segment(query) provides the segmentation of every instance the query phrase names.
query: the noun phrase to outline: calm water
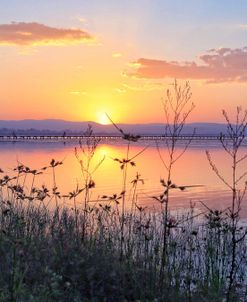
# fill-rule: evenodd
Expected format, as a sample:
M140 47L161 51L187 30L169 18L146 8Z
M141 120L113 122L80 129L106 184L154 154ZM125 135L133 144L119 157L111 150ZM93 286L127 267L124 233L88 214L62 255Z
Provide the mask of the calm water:
M224 176L226 180L230 180L231 170L231 164L227 155L220 147L217 142L194 142L183 156L175 165L172 178L174 183L178 185L200 185L202 186L190 188L183 192L175 190L172 192L171 207L174 209L183 209L189 207L190 202L196 203L196 207L202 207L199 201L203 201L209 208L215 207L223 209L229 205L230 199L229 191L220 181L213 172L209 165L205 153L205 149L210 150L213 159ZM77 142L63 144L62 142L52 143L53 142L45 143L25 142L11 143L5 142L0 144L0 167L7 173L11 173L11 169L15 167L19 161L33 169L38 169L49 164L52 158L64 162L64 165L58 167L56 171L56 181L60 191L65 194L74 189L78 185L83 187L83 179L79 164L75 156L74 148L79 146ZM132 187L130 183L138 171L144 180L144 185L140 184L138 190L139 204L152 208L158 208L159 206L152 196L160 194L162 190L160 183L161 178L166 178L166 171L154 144L149 142L134 143L130 149L130 156L134 156L146 146L149 145L147 149L135 159L136 166L128 168L128 181L129 189ZM102 143L97 148L92 166L92 170L102 158L106 157L103 163L94 174L93 178L96 184L96 188L92 190L91 200L96 200L102 195L107 194L120 193L122 189L122 171L114 158L123 159L126 155L127 145L122 142L115 142L106 144ZM47 170L43 175L39 176L36 181L36 185L46 184L50 189L52 186L52 175L51 170ZM247 201L243 203L243 217L247 217ZM163 155L164 160L166 160L166 148L161 145L160 150ZM243 163L239 172L243 173L247 166ZM247 152L246 146L242 152ZM178 148L178 152L182 150Z

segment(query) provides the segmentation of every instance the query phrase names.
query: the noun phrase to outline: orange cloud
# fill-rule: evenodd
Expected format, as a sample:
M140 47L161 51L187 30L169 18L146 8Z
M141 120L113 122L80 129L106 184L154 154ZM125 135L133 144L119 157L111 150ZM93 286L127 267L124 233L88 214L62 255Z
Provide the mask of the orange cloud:
M33 23L18 22L13 22L9 24L0 24L0 45L19 45L23 46L48 45L57 45L72 44L92 41L94 38L88 33L80 29L72 29L56 28L33 22Z
M200 56L201 64L197 64L196 62L183 62L159 60L141 58L134 62L134 66L139 66L138 68L128 73L129 76L133 76L141 78L164 78L168 77L186 79L205 80L208 82L247 82L247 47L240 49L232 49L228 48L212 49L205 54Z

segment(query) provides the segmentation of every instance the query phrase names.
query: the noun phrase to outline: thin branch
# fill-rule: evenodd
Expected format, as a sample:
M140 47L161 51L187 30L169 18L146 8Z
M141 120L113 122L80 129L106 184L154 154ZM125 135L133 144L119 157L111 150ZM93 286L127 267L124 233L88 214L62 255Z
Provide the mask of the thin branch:
M232 190L233 190L232 186L225 180L218 170L216 166L213 162L211 158L211 156L208 150L207 149L206 153L209 163L212 169L218 177L226 186Z
M168 168L164 160L160 151L160 150L157 140L156 142L156 147L160 158L163 164L166 169L167 171L168 169Z

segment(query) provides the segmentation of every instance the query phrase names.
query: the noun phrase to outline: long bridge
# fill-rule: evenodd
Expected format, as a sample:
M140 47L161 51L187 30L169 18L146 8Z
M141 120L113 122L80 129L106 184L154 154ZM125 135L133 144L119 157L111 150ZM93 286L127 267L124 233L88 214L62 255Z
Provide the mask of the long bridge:
M90 137L89 136L83 135L0 135L0 142L10 141L14 142L23 141L64 141L81 140L85 140ZM182 135L177 137L176 138L176 139L181 140L202 140L206 141L211 140L220 140L220 135ZM173 138L171 136L159 135L142 135L139 140L150 140L154 141L161 140L168 140ZM93 137L103 140L121 140L123 136L117 135L93 135ZM225 137L226 139L230 139L229 137Z

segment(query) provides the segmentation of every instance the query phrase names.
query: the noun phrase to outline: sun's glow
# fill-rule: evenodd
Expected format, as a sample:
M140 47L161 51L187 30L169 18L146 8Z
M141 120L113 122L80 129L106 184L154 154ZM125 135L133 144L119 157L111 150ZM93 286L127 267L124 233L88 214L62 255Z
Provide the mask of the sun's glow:
M99 124L105 125L110 124L110 121L105 112L99 112L98 111L97 116L96 122L101 123Z
M103 145L99 147L99 154L104 157L107 156L109 156L110 152L111 154L111 150L107 145Z
M118 123L121 119L123 115L122 108L119 104L119 100L121 100L121 95L119 96L115 94L114 97L110 94L97 93L93 92L89 92L87 96L86 95L84 99L87 104L87 110L85 110L85 106L82 102L78 103L77 111L78 115L78 119L86 121L92 121L104 125L111 124L111 122L107 115L112 118L115 123Z

